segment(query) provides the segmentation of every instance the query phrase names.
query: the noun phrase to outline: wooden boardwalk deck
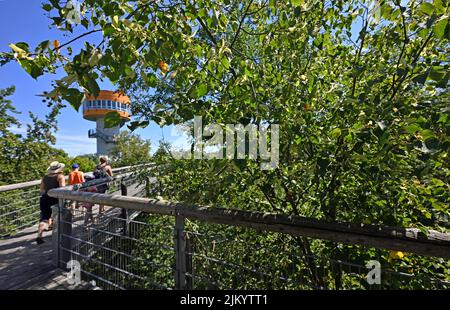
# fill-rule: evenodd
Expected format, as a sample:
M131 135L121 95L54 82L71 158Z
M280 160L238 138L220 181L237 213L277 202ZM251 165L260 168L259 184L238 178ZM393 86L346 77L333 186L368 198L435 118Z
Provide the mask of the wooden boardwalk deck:
M34 279L38 279L56 268L52 264L52 253L51 232L45 232L44 235L45 244L37 245L35 241L37 228L37 225L26 229L13 237L0 241L0 290L25 288L29 285L34 284Z
M75 287L68 284L66 280L66 272L54 266L52 260L53 253L52 242L52 232L44 232L44 244L37 245L35 241L37 230L37 224L20 232L13 236L0 241L0 290L36 289L34 290L57 289L99 289L90 283L83 283ZM142 196L142 187L131 187L128 191L128 196ZM107 220L109 216L116 216L120 209L107 208L104 220ZM98 206L94 206L93 214L98 214Z
M35 289L33 290L50 289L96 289L96 287L86 283L76 286L69 285L67 281L66 272L55 267L52 260L53 256L52 232L44 232L44 244L37 245L35 241L37 230L37 225L22 231L15 236L0 241L0 290ZM118 215L119 210L110 208L106 213L104 220ZM98 214L98 207L93 208L94 214ZM81 224L83 220L79 220L77 224Z

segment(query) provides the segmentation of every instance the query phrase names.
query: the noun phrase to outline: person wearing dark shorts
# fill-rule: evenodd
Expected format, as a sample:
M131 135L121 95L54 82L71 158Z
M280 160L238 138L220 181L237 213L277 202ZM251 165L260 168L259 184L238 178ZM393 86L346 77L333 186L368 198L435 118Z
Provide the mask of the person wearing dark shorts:
M50 221L52 212L51 206L52 206L58 203L58 199L48 196L45 192L40 198L40 212L41 210L40 217L40 222L46 221Z
M51 197L47 194L50 189L61 187L65 186L65 178L63 172L65 165L56 161L51 163L47 170L47 175L44 176L41 181L40 188L41 195L40 198L40 220L38 228L38 234L36 240L36 244L42 244L44 241L42 237L43 232L47 229L51 229L52 223L51 214L52 216L52 211L51 207L58 203L58 199Z

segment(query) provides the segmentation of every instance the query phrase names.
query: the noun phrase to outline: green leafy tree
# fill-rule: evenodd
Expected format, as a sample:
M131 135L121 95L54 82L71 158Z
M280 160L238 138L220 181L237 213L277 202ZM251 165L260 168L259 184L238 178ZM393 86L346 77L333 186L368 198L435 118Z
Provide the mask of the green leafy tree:
M195 114L203 116L204 123L233 124L280 124L280 166L273 171L261 171L258 162L248 160L184 161L171 160L159 178L164 196L175 199L233 207L275 211L324 219L448 230L450 192L448 180L450 175L448 156L450 144L448 39L450 32L448 1L380 1L378 9L371 6L372 1L273 1L202 0L198 1L103 1L85 0L82 5L81 24L87 31L73 40L84 39L94 32L102 33L104 39L97 45L87 42L77 55L70 55L69 42L52 46L45 40L33 50L24 41L11 45L12 52L2 54L2 63L15 60L34 78L61 65L67 73L46 96L54 100L66 99L77 110L83 97L78 85L93 94L99 93L98 79L107 78L132 96L133 112L139 120L131 123L130 128L147 125L152 120L162 125L191 121ZM298 239L303 254L314 253L346 258L360 263L374 253L309 243L307 239ZM42 6L50 15L55 27L70 33L75 28L63 1L52 0ZM407 266L436 264L448 276L448 264L412 257Z
M19 122L12 114L18 114L17 110L15 109L10 100L6 98L14 93L15 89L13 86L5 89L0 90L0 131L1 135L0 144L0 159L2 175L0 182L4 183L9 181L16 177L15 169L13 159L14 151L20 143L20 135L12 133L10 130L10 126L20 126Z
M92 172L97 164L97 156L94 157L89 155L80 155L69 159L65 170L68 174L71 170L72 164L76 164L75 163L79 165L79 170L85 172Z
M21 42L10 45L12 52L3 54L4 62L15 58L34 78L61 65L67 73L46 96L54 100L65 99L78 109L83 97L76 84L93 94L99 93L97 78L108 78L120 88L129 90L135 103L133 113L141 118L129 127L146 126L151 119L162 125L189 121L196 115L204 116L204 122L227 123L278 123L281 129L281 166L274 172L262 172L250 161L238 167L247 181L260 180L267 202L287 213L302 214L334 220L368 221L381 224L440 227L448 217L448 160L448 62L447 51L449 27L447 1L411 1L405 4L398 1L383 1L375 12L368 1L288 1L280 3L273 1L204 1L173 1L167 4L154 1L83 1L81 23L88 31L73 40L88 38L94 32L103 33L103 41L97 45L86 43L78 54L70 56L70 43L43 41L32 52L28 44ZM52 15L53 26L69 33L76 26L70 17L73 12L64 8L65 2L54 0L42 7Z
M115 146L111 152L111 157L113 166L118 167L128 166L146 163L150 161L151 157L150 152L150 148L151 144L149 140L144 140L138 135L134 133L127 131L122 131L116 138L116 142Z
M43 121L38 118L30 112L31 124L27 124L26 135L11 133L11 127L16 125L19 129L22 124L13 116L18 113L7 97L13 94L15 87L11 87L4 90L0 90L0 118L1 122L0 129L1 134L0 145L0 169L2 172L0 179L0 183L7 184L18 182L34 180L42 177L51 161L57 160L63 162L68 162L68 155L63 151L50 146L55 143L55 138L52 132L56 131L56 119L61 106L55 105Z

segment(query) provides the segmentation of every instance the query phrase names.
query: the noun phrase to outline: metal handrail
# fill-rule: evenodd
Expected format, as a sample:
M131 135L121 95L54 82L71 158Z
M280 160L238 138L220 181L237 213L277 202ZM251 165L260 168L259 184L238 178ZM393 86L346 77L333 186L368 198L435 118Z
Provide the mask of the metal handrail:
M415 228L397 228L339 222L330 222L297 216L289 216L282 214L255 212L230 209L214 208L206 206L199 206L153 199L74 191L66 188L58 188L48 191L49 196L56 198L107 205L120 208L164 215L179 216L190 219L260 230L280 232L296 236L301 236L359 245L409 252L423 255L450 258L450 234L430 230L428 237Z
M36 180L18 183L0 186L0 193L3 192L27 188L35 186L38 186L42 180L38 179L40 180ZM132 166L128 166L117 168L112 169L113 173L118 174L124 171L141 167L149 166L150 167L154 165L154 163L148 163L144 164L136 165ZM85 174L85 175L89 176L93 176L91 172L90 172ZM68 178L68 176L66 176L66 181Z

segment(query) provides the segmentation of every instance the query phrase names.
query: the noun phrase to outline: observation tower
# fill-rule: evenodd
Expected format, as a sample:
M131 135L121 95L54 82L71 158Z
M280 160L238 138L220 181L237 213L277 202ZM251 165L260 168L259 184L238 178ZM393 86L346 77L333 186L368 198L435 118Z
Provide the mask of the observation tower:
M114 148L116 141L116 137L119 133L121 128L126 122L130 120L130 101L129 97L119 92L115 92L106 90L102 90L97 97L87 96L83 104L83 117L88 120L96 122L96 129L89 129L88 134L89 138L97 138L97 155L109 155L110 151ZM120 125L110 128L105 128L104 125L106 114L115 111L119 113L121 121Z

